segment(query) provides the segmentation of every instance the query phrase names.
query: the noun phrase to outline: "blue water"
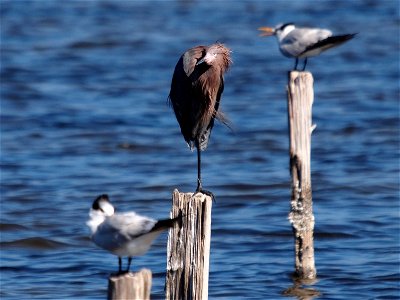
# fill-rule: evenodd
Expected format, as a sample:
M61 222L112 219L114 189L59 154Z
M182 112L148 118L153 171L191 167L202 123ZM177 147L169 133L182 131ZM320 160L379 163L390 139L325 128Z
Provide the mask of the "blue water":
M259 38L257 27L292 21L298 24L330 28L336 33L359 33L352 41L309 61L307 69L313 73L315 96L312 120L318 125L312 136L312 178L315 219L315 253L318 278L315 283L298 287L320 299L400 299L399 198L399 1L9 1L1 0L1 299L105 299L108 275L117 269L117 258L92 245L85 223L92 201L99 194L107 192L119 210L132 210L157 218L168 218L173 188L188 192L196 188L196 156L186 146L171 108L166 104L173 70L180 55L189 47L221 41L232 49L233 66L227 75L221 107L233 122L233 132L217 122L203 157L204 186L218 197L213 209L209 299L283 299L286 290L297 285L290 276L294 270L293 237L288 219L290 195L286 94L287 72L295 62L280 55L275 39ZM153 273L152 299L163 299L167 233L164 233L145 256L133 259L133 269L150 268Z

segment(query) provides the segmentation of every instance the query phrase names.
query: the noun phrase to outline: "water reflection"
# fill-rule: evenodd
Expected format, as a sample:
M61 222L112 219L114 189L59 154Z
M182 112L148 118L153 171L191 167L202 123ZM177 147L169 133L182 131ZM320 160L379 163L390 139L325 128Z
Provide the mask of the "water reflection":
M282 295L289 297L295 297L300 300L311 300L315 298L317 298L322 295L316 288L304 287L316 284L319 281L316 279L299 279L294 277L296 276L292 276L293 281L293 285L288 288L282 292Z

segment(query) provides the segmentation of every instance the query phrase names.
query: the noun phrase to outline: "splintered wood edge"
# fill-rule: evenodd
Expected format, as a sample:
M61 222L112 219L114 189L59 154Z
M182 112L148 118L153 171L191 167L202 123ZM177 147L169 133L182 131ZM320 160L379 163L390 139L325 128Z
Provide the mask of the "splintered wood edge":
M129 279L141 276L142 277L146 279L150 279L151 281L152 275L151 269L143 268L142 269L136 272L129 272L121 274L111 274L109 278L110 281L115 282L120 280Z
M211 200L212 200L210 196L199 192L200 193L186 192L179 192L179 190L175 188L173 191L173 198L176 198L177 195L179 199L180 194L181 195L184 197L188 197L189 199L193 197L196 199L200 200L203 202L208 199Z
M301 71L293 70L288 72L289 77L295 78L300 76L304 77L308 77L309 76L313 77L311 72L307 71Z

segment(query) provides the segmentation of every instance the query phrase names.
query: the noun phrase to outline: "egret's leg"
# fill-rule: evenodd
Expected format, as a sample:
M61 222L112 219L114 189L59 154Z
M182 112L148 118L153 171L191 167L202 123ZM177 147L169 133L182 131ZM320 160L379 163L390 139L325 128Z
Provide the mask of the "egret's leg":
M198 169L197 176L197 185L196 192L200 191L202 189L201 174L201 151L199 146L197 143L196 147L197 151L197 171Z
M196 191L194 195L198 194L196 193L201 193L205 194L209 196L215 201L215 197L213 193L207 190L205 190L202 188L201 171L201 152L199 144L199 142L197 142L196 146L197 150L198 166L198 171L197 186Z

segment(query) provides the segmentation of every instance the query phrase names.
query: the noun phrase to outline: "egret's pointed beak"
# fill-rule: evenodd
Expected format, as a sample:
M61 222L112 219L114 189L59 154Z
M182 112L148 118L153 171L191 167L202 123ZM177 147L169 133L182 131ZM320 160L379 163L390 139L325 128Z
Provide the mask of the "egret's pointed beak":
M196 66L201 64L205 62L205 57L203 57L203 58L199 60L196 64Z
M271 36L275 34L275 29L270 27L261 27L257 29L260 31L261 31L260 36Z

